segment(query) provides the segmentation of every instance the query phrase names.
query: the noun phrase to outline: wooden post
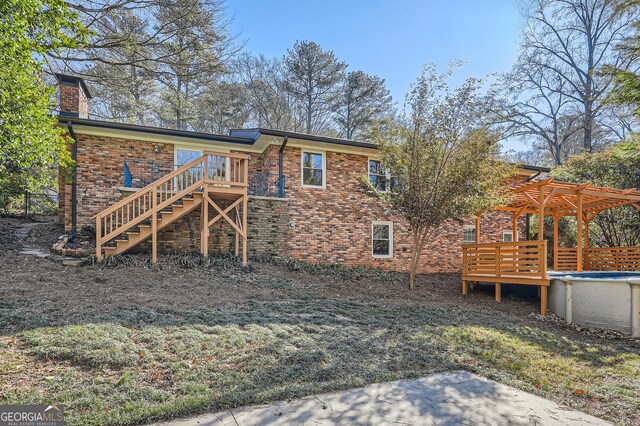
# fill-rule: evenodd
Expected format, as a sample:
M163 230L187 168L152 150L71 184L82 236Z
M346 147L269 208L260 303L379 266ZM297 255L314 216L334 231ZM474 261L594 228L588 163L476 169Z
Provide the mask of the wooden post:
M245 266L247 265L248 233L247 225L248 205L248 196L247 189L245 186L243 197L242 220L242 228L244 235L242 249L242 265ZM243 166L244 178L243 183L248 184L248 160L244 159L243 162Z
M584 268L582 268L588 270L590 269L589 264L589 226L590 222L586 217L584 220L584 249L583 258Z
M157 187L154 185L152 193L152 210L151 219L152 241L152 263L157 263L157 213L156 209L157 203Z
M237 230L235 232L235 256L237 257L239 254L239 240L240 236ZM236 214L236 218L235 219L236 225L239 225L239 216L238 207L236 206L235 210Z
M462 293L465 297L468 293L468 282L463 280L462 283Z
M207 186L205 182L202 206L202 216L201 248L201 252L204 257L208 256L208 252L209 228L208 222L209 220L209 214L208 210L209 204L207 197L204 196L207 192Z
M495 283L495 297L496 301L500 303L501 301L501 284L499 283Z
M513 218L512 232L513 234L513 241L516 242L519 240L518 231L518 223L519 215L517 215L514 211Z
M576 265L577 272L582 272L583 246L583 218L582 191L578 191L577 198L577 213L576 217L577 221L577 248L576 252L577 266Z
M539 190L538 210L539 208L538 217L538 240L540 241L544 240L544 187L540 187Z
M557 214L554 213L553 217L554 223L554 246L553 257L554 255L553 263L553 267L554 271L558 271L558 253L559 245L558 241L559 225L559 220Z
M102 245L101 241L102 235L101 237L102 229L102 218L99 214L96 221L96 256L98 261L102 261Z
M480 231L481 217L481 213L477 213L475 220L475 239L476 244L479 244L480 242Z
M203 176L203 189L202 210L201 212L203 221L201 226L201 252L204 257L208 256L209 229L209 214L208 189L209 169L209 155L205 153Z
M545 316L547 314L548 296L548 286L544 285L543 285L538 288L540 288L541 298L541 315Z

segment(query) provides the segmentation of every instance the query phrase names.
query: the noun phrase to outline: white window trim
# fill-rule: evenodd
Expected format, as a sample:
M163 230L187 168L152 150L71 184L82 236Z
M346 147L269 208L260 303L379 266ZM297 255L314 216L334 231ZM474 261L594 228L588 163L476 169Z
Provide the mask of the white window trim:
M372 221L371 232L371 251L373 258L380 259L389 258L393 258L393 221ZM389 254L385 255L374 254L373 251L374 248L373 243L374 237L373 233L375 225L389 225Z
M463 243L466 244L474 244L476 243L476 239L473 240L475 241L465 241L464 238L466 229L467 230L473 230L475 234L476 229L475 226L476 225L463 225Z
M379 158L373 157L369 157L367 163L367 178L370 180L371 173L370 164L371 161L377 161L382 163L382 162ZM385 169L385 175L387 179L387 184L385 190L381 192L388 192L390 188L391 180L391 176L389 171Z
M300 164L301 176L301 186L306 188L325 189L326 187L327 168L326 167L326 152L319 150L301 150ZM312 185L304 184L304 153L309 154L316 154L322 156L322 185Z
M503 236L502 241L505 242L506 242L505 237L506 235L510 235L511 237L511 242L514 242L514 235L512 230L507 230L503 231Z

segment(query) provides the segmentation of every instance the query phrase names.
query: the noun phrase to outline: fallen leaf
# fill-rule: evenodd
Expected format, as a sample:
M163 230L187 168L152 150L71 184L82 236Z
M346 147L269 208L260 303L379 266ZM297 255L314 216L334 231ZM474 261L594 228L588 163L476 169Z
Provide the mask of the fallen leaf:
M586 394L585 393L585 391L581 389L576 389L575 392L575 394L580 395Z
M145 354L143 353L138 353L139 358L144 358L145 356Z
M538 389L542 388L541 387L541 384L539 383L538 383L533 386Z
M467 364L471 365L475 365L478 363L474 360L470 360L466 362L468 363Z

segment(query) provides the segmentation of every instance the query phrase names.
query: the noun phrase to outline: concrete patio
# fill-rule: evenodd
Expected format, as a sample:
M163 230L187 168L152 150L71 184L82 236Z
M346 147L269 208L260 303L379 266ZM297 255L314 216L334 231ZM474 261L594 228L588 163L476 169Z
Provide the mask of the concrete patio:
M165 426L246 425L288 425L292 424L307 425L376 425L385 424L408 425L604 425L611 424L592 416L564 408L553 402L535 395L496 382L465 371L458 371L431 375L417 380L406 380L374 384L361 388L256 406L244 407L161 424Z

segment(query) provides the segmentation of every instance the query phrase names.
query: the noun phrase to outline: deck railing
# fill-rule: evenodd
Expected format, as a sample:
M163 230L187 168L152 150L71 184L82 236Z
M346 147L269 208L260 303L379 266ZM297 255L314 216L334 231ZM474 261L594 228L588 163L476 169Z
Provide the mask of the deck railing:
M585 251L584 269L594 271L640 271L640 247L606 247L604 248L590 248Z
M577 271L577 249L570 247L559 247L557 252L555 256L554 270L559 271Z
M180 165L143 161L132 159L126 159L123 163L123 188L143 188L162 177L181 167ZM274 173L262 172L256 172L249 175L249 194L259 196L285 198L286 188L286 179L284 175L280 176ZM224 176L226 167L220 167L221 174Z
M489 281L507 281L514 278L522 280L547 280L547 262L546 241L519 241L517 242L466 244L462 245L463 255L463 280L475 281L485 277Z
M249 156L244 154L205 152L202 156L165 175L148 185L94 216L96 223L96 242L97 252L100 253L101 245L118 236L132 227L150 218L153 227L158 212L190 193L199 190L204 190L205 186L211 190L226 191L236 189L245 191L248 187L248 166Z
M640 247L590 247L583 250L583 271L640 271ZM559 248L557 255L556 264L554 269L558 271L577 271L577 248Z

